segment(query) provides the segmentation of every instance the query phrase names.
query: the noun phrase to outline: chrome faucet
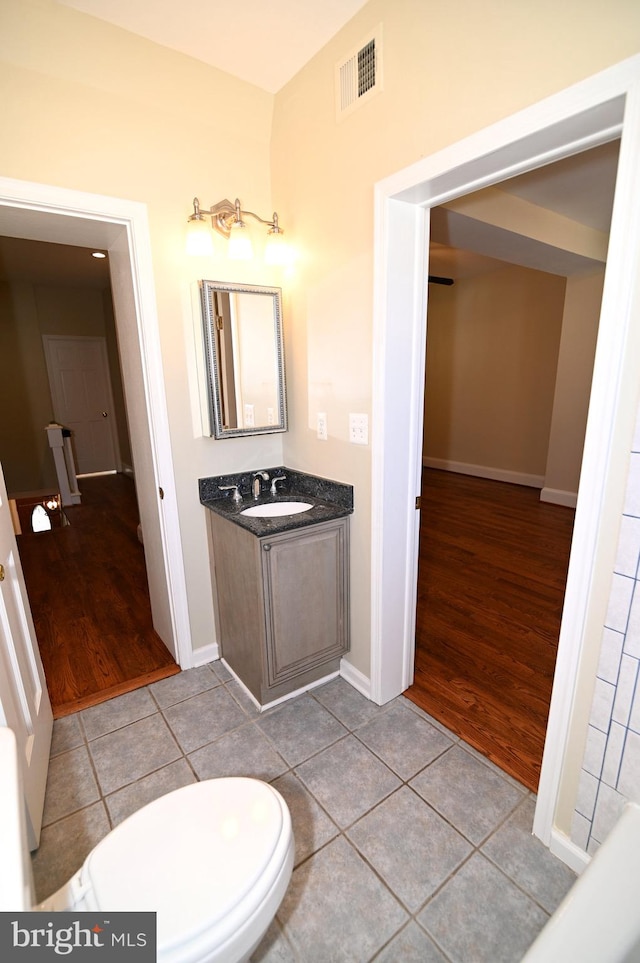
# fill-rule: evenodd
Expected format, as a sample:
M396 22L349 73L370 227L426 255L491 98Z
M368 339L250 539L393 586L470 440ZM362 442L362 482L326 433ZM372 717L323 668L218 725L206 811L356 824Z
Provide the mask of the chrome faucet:
M283 476L277 476L273 478L270 490L270 495L275 495L278 493L277 490L276 483L280 481L286 480L286 476L282 475Z
M254 499L259 499L261 492L261 485L260 480L261 478L266 481L269 481L269 474L265 471L258 471L253 474L253 495Z
M235 485L230 485L226 486L218 486L219 490L224 491L233 490L233 495L232 497L234 502L238 503L242 501L242 496L239 490L239 486Z

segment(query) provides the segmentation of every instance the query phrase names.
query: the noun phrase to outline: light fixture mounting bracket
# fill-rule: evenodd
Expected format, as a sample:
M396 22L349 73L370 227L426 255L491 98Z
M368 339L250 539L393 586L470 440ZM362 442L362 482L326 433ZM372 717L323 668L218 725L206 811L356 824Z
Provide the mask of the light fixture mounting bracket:
M212 227L223 236L228 239L230 235L231 226L237 219L237 209L240 205L236 201L236 205L227 199L224 199L211 207L209 213L212 218Z
M275 211L271 220L264 219L255 213L241 208L240 201L237 197L234 204L229 199L225 199L210 207L209 213L212 219L212 227L228 240L233 224L243 224L242 218L248 216L261 223L266 225L275 233L283 233L279 227L277 214Z

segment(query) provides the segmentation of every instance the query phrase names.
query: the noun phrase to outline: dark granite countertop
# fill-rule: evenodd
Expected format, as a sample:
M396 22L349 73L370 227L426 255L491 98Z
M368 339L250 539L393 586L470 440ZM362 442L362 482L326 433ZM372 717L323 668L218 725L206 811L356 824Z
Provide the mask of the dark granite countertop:
M253 471L199 479L199 490L200 502L206 507L259 537L277 534L350 515L353 511L353 486L279 466L262 469L269 474L269 482L261 480L262 494L257 500L253 498L252 491ZM241 515L244 510L255 505L281 502L283 501L312 502L313 508L297 514L271 517L256 517ZM233 501L233 491L221 491L220 486L237 485L243 497L240 503ZM270 493L271 479L284 475L285 479L277 484L278 494L273 497Z

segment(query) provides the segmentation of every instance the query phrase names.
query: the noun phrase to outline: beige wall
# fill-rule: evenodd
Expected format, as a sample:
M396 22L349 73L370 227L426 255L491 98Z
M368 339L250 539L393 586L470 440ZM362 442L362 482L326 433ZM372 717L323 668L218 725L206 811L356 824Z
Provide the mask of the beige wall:
M430 286L429 296L424 448L426 464L455 470L482 469L479 473L523 484L541 485L543 499L571 505L578 487L596 344L604 271L566 279L536 271L507 266L502 270L458 281L453 287Z
M20 493L37 492L56 485L56 475L44 428L53 417L34 288L27 283L2 283L0 287L0 379L4 409L0 423L0 453L8 494L12 497Z
M0 378L7 408L0 422L0 457L9 494L45 491L57 487L55 467L44 428L54 417L42 338L43 334L106 338L121 456L130 465L131 460L110 295L99 289L13 281L0 285Z
M275 98L272 150L274 197L283 220L292 226L303 253L297 281L290 289L289 355L295 375L289 397L294 416L285 444L285 459L303 468L352 482L356 488L352 546L353 664L366 674L369 670L370 544L370 450L347 443L348 411L371 411L373 253L373 188L376 181L479 129L640 50L640 7L632 0L611 3L572 1L559 5L551 0L513 2L465 0L372 0ZM384 91L338 124L334 116L333 66L379 24L383 24ZM329 413L329 442L316 441L314 426L318 408Z
M568 278L567 282L552 421L549 438L549 446L545 477L545 488L550 492L577 494L585 435L604 278L604 270L587 276Z
M513 473L512 481L533 484L544 479L562 322L565 278L507 264L503 269L456 281L453 286L429 285L424 450L426 459L483 469L489 477Z
M640 50L640 7L635 0L536 0L484 0L372 0L275 98L210 68L47 0L3 0L0 16L0 114L3 143L0 174L135 200L148 205L161 340L194 648L212 641L212 608L203 510L197 500L197 477L280 462L355 484L352 553L352 661L365 675L369 672L370 550L370 448L347 443L348 412L371 412L373 185L379 178ZM185 262L182 230L194 193L206 204L237 195L254 211L276 210L300 254L298 272L285 289L285 329L290 415L288 435L217 442L199 436L191 282L213 266ZM334 118L333 65L380 22L384 25L384 91L340 124ZM213 280L271 281L220 262ZM317 409L328 412L329 441L317 441L314 428Z
M186 577L192 645L195 649L215 641L204 510L198 500L198 477L283 462L280 435L224 441L203 437L197 389L197 365L191 291L198 277L275 284L275 276L220 262L185 257L184 233L194 194L207 206L227 197L239 196L250 210L271 212L269 149L273 96L226 74L48 0L3 0L0 10L0 112L3 134L0 174L146 203L149 218L158 316Z

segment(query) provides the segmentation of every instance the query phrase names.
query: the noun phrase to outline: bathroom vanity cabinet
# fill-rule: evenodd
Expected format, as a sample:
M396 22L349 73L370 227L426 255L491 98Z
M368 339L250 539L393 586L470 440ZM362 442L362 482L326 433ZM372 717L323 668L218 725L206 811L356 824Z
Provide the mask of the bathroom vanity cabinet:
M211 510L208 514L214 573L213 580L218 622L218 637L223 658L261 705L267 705L338 670L341 656L349 649L349 517L341 517L261 536Z

